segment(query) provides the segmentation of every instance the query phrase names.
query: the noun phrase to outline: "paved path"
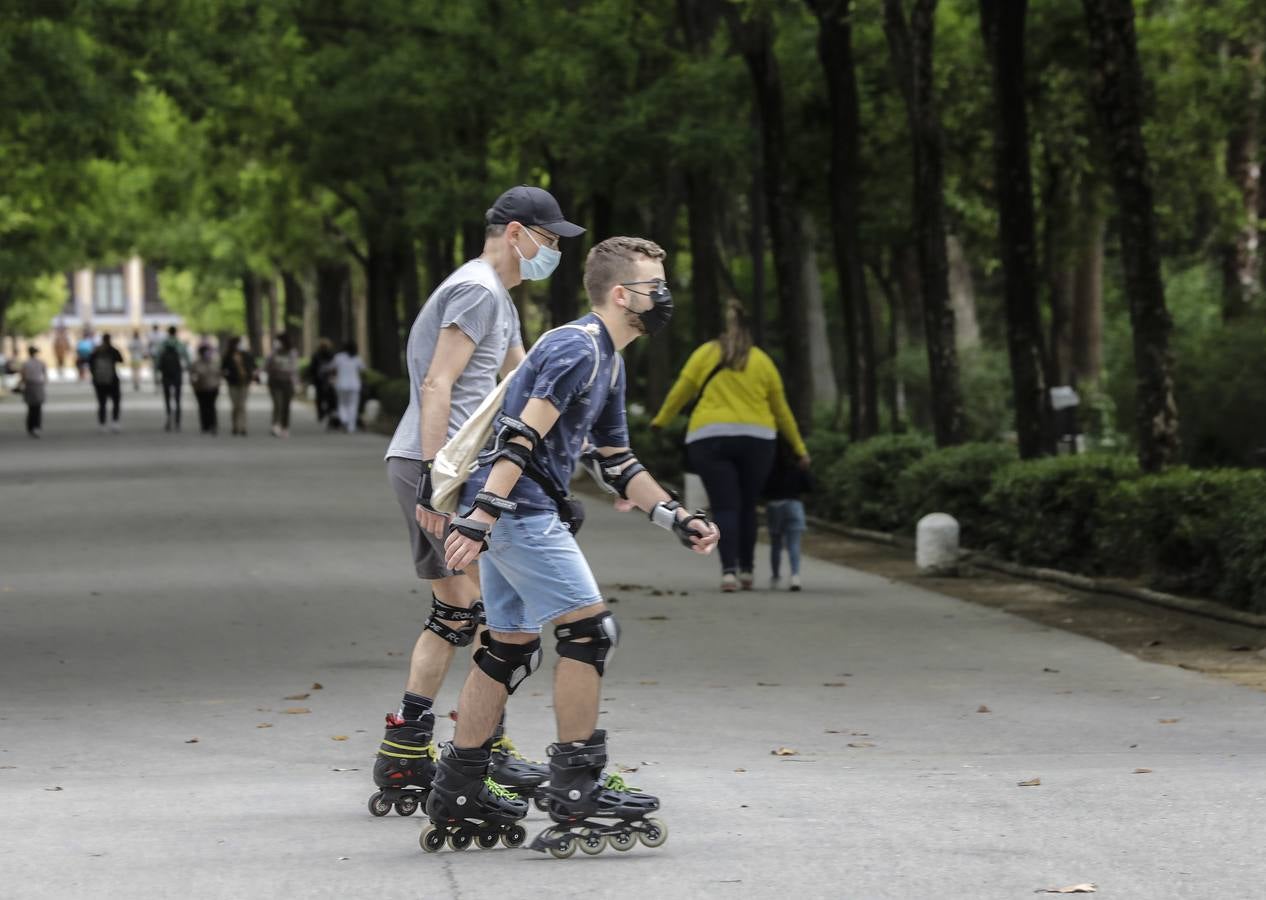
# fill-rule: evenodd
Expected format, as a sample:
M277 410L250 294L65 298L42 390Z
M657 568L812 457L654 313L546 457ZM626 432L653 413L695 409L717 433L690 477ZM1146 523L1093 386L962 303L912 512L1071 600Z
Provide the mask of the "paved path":
M524 850L422 854L415 843L422 817L373 819L364 810L382 715L395 704L427 598L412 579L400 521L382 472L383 436L319 434L303 405L290 442L269 438L262 391L247 440L196 434L164 435L155 396L126 394L122 435L97 435L84 388L55 386L42 442L25 439L19 402L0 402L0 897L495 897L654 897L1024 898L1038 889L1095 881L1106 898L1261 898L1266 891L1266 695L1186 671L1143 663L1106 645L834 565L808 560L803 593L720 595L713 562L694 559L639 517L592 508L583 543L626 629L622 649L606 681L604 711L615 760L637 769L631 780L662 797L671 836L664 848L559 862ZM539 675L511 701L511 733L538 756L551 736L547 675ZM466 666L458 666L437 705L449 709ZM546 824L534 811L529 832Z

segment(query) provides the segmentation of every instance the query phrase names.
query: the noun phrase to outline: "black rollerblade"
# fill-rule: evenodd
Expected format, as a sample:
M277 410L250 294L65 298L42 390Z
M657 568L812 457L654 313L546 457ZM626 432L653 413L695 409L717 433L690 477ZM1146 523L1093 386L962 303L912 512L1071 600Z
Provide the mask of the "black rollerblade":
M527 815L528 803L493 781L489 774L492 764L492 753L486 746L467 750L455 748L451 743L444 745L425 810L431 821L421 832L419 843L425 852L437 852L447 843L452 850L464 850L473 842L483 849L491 849L499 840L508 848L520 847L526 839L526 831L518 822Z
M550 763L550 784L541 791L548 803L550 816L556 824L535 837L530 849L548 852L560 860L572 856L577 848L588 855L597 855L608 845L619 851L628 851L640 840L646 847L658 847L667 840L668 829L660 820L645 817L659 809L659 798L629 789L618 775L601 775L607 760L606 732L598 729L586 742L555 743L549 747ZM598 819L616 819L613 824Z
M548 811L543 799L538 791L549 776L548 765L527 759L516 748L513 743L505 734L504 726L499 725L494 733L490 746L492 757L491 777L498 784L529 800L534 800L538 810Z
M435 718L430 712L414 722L407 721L397 713L386 716L387 728L376 758L373 773L375 784L380 788L368 800L369 813L377 817L386 816L393 806L399 815L410 816L426 801L435 771L436 751L432 742Z

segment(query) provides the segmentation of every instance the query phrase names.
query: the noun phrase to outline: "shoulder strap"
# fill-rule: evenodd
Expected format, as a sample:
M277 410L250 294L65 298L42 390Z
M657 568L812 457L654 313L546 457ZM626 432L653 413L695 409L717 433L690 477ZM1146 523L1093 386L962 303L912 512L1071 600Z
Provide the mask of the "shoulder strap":
M701 400L706 389L711 381L724 366L724 362L722 361L717 363L717 364L709 374L703 383L696 397L696 402Z
M546 337L564 329L570 329L582 332L590 339L594 352L593 370L586 384L586 389L590 388L595 380L600 367L601 355L599 345L596 337L589 327L571 323L546 331L533 346L533 350L540 345ZM615 383L615 376L613 375L612 385Z

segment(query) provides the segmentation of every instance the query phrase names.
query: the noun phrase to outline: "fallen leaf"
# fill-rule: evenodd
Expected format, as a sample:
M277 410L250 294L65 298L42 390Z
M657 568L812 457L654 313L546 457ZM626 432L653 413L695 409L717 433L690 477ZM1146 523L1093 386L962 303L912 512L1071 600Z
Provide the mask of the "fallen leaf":
M402 656L404 652L400 651L386 651L386 655L393 657L398 656Z
M448 716L452 721L456 722L458 719L458 711L455 709L450 709Z
M1145 645L1148 647L1154 647L1161 646L1164 642L1160 640L1152 640Z
M255 711L266 712L270 712L273 710L270 708L257 707Z
M659 681L655 680L643 680L638 683L644 685L657 685Z
M1036 777L1025 781L1019 782L1018 786L1024 787L1033 786L1041 786L1041 781L1040 777Z
M1035 893L1062 894L1089 893L1093 893L1097 892L1097 886L1091 882L1059 888L1051 888L1035 891Z
M664 592L658 589L654 589L649 593L653 596L664 596Z
M681 591L679 595L680 596L689 596L689 592L687 591Z
M273 727L272 723L259 723L255 727L260 729Z
M841 730L828 729L824 733L831 734L840 734L845 733Z
M309 714L311 710L305 707L290 707L281 711L285 714L297 715L300 714Z
M189 739L184 742L187 744L199 743L199 738L194 737L196 738Z
M45 788L44 791L55 792L60 792L64 790L62 786L56 786L51 788Z
M358 768L342 768L336 767L331 770L337 772L356 772L361 770Z
M307 699L311 695L308 693L300 693L298 694L290 695L283 698L285 700L291 700L291 701Z
M331 737L332 740L337 741L345 741L349 739L349 736L345 735L336 735Z
M634 773L639 771L639 767L631 767L622 765L618 765L617 768L620 773Z
M338 861L345 861L349 860L349 857L343 856L337 858Z
M745 773L747 770L744 768L736 768L733 772L740 773Z
M846 682L827 682L822 684L825 687L842 687L846 686Z
M1236 645L1230 647L1229 650L1235 652L1251 652L1254 648L1250 646L1246 645Z
M662 615L654 615L646 617L646 620L653 621L666 621L669 617Z
M976 712L984 714L985 713L991 713L990 708L983 704L978 707Z
M1133 774L1150 774L1154 771L1149 768L1136 768L1133 772Z
M872 748L876 745L871 742L862 741L860 742L850 742L847 746L861 749L868 748Z
M771 683L761 682L757 681L757 686L781 686L780 683Z
M1048 667L1044 667L1043 672L1048 673L1059 673L1060 670Z
M323 685L318 682L314 682L310 690L323 690Z
M796 755L799 751L786 747L780 747L772 751L771 750L771 755L782 756L791 756Z
M1179 722L1181 720L1178 718L1162 718L1157 721L1161 724L1174 724Z

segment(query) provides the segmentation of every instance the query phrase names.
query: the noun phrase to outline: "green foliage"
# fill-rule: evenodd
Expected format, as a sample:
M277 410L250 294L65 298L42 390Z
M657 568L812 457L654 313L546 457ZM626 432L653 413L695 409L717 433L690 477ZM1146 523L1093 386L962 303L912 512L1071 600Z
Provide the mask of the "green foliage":
M905 527L897 498L897 485L900 474L932 449L931 441L922 435L890 435L875 438L852 446L837 460L815 469L821 473L814 505L816 510L860 527L890 531Z
M244 299L238 284L213 272L166 269L159 273L160 292L168 308L185 319L186 326L195 333L216 334L242 334L245 329Z
M1012 432L1014 419L1012 411L1009 368L1005 351L982 347L959 352L960 378L964 407L965 435L969 441L995 441ZM897 360L895 370L905 385L907 404L912 422L918 428L930 430L931 391L925 348L911 347L902 351Z
M1099 454L1092 454L1015 463L998 470L985 501L988 517L987 538L991 549L1004 557L1037 566L1052 566L1085 573L1095 572L1099 561L1097 538L1109 507L1111 494L1121 482L1139 477L1138 465L1131 459Z
M389 378L374 370L368 369L361 374L366 399L377 399L380 404L378 418L380 424L387 424L394 428L407 409L410 401L410 380L406 378Z
M5 314L3 326L7 333L23 337L32 337L44 333L65 302L66 292L65 279L59 276L45 276L18 283L19 287Z
M991 512L985 503L995 475L999 470L1017 460L1015 448L1003 444L977 443L936 450L916 461L900 474L897 483L897 503L904 531L912 531L920 518L932 512L943 512L954 516L960 524L960 537L964 546L975 547L980 545L988 531Z
M683 482L683 450L686 427L686 417L678 416L662 430L651 429L649 424L652 416L643 412L629 412L628 417L630 445L642 463L655 478L666 483L680 486Z

